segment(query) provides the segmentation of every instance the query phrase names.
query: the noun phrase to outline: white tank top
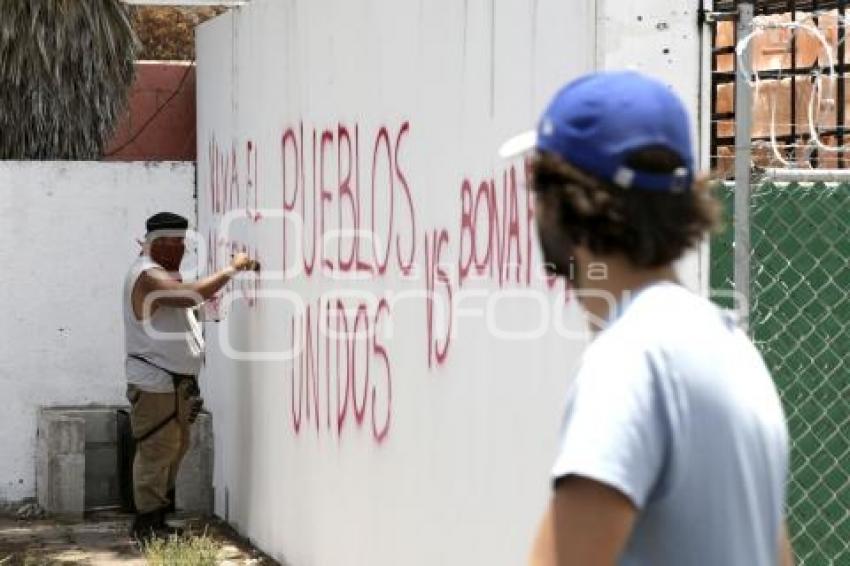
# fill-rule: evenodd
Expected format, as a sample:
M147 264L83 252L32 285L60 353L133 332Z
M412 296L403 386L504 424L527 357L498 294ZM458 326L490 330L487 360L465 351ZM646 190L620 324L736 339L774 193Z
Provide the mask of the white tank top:
M136 319L132 304L132 291L141 273L150 269L163 269L147 255L141 255L132 265L125 279L123 294L123 308L126 354L125 366L127 381L145 391L156 392L173 392L172 376L164 370L179 374L198 375L204 350L199 325L191 309L159 306L148 322ZM141 357L151 363L146 363L131 356ZM156 336L157 333L168 333L164 336ZM151 327L156 333L149 332Z

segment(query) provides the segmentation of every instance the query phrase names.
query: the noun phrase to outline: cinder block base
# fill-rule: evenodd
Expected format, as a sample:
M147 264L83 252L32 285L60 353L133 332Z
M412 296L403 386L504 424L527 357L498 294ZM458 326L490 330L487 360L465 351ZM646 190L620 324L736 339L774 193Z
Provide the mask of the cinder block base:
M86 465L84 505L86 509L114 506L119 502L117 467L117 444L116 415L117 407L105 406L106 407L63 408L62 411L69 416L83 418L85 422L85 453Z
M120 489L116 407L57 407L41 409L38 422L38 442L36 468L36 487L38 503L50 515L73 518L82 517L84 510L99 507L119 506L122 502ZM204 411L192 426L191 445L182 463L176 485L177 509L195 514L211 515L213 510L212 472L213 458L212 416ZM131 466L133 461L128 458L124 465Z
M53 515L74 518L81 518L84 511L85 475L85 419L45 409L40 412L38 422L38 438L36 472L36 488L38 503L44 510Z

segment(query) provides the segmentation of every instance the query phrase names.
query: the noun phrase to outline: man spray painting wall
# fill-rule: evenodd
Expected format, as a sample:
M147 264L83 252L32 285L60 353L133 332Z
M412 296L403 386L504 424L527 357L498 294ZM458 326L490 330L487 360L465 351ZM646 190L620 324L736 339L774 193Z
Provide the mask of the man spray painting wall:
M208 300L240 271L257 268L258 264L243 253L236 254L228 267L198 281L184 284L178 271L185 252L185 236L189 220L177 214L163 212L151 216L146 223L147 233L142 252L132 265L125 280L123 301L126 354L127 397L131 405L131 425L136 447L133 469L133 489L137 514L131 528L131 535L141 539L172 533L165 520L166 512L174 510L175 482L180 463L189 447L190 428L203 404L197 380L203 357L203 342L198 324L191 309Z

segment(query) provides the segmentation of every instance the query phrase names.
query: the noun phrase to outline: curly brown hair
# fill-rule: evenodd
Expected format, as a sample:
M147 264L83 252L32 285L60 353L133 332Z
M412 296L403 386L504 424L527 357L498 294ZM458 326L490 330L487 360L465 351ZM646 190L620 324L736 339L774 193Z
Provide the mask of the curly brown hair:
M696 181L691 189L676 193L623 188L604 182L549 154L541 153L534 157L532 164L533 182L531 186L536 194L539 211L538 220L544 232L557 233L557 241L570 246L582 245L596 255L622 255L636 268L657 268L670 264L699 242L707 232L716 228L719 215L719 207L706 181ZM650 148L636 152L627 164L634 169L654 173L673 172L682 162L669 151ZM544 252L548 244L544 241Z

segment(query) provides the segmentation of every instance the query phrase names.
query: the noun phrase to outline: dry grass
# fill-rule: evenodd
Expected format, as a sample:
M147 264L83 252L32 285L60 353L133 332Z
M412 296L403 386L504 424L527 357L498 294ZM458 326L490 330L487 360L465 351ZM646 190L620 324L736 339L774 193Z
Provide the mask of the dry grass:
M138 6L133 9L134 28L141 44L141 51L138 58L145 60L178 60L191 61L195 60L194 32L197 25L226 11L225 7L176 7Z
M145 558L150 566L170 566L174 565L189 566L213 566L218 563L217 558L222 545L209 536L205 532L197 537L190 534L180 537L175 535L165 539L155 539L145 545L142 550Z

